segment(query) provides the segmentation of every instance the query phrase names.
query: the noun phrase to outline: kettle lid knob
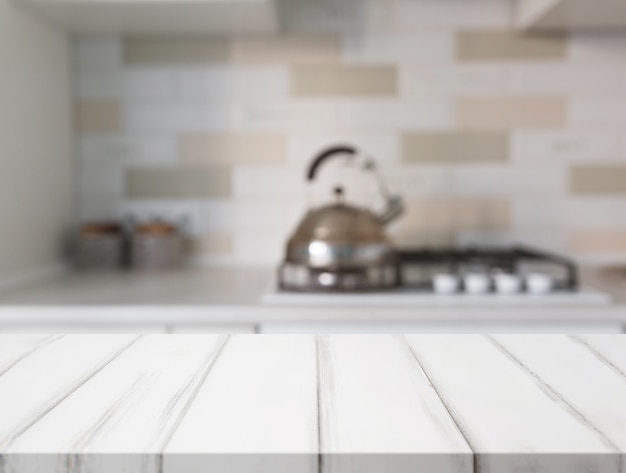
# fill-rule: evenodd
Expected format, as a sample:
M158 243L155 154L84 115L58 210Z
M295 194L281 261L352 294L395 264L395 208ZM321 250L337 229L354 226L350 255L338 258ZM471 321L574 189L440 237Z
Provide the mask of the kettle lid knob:
M335 198L337 204L342 204L344 201L345 192L343 187L341 186L336 186L334 189Z

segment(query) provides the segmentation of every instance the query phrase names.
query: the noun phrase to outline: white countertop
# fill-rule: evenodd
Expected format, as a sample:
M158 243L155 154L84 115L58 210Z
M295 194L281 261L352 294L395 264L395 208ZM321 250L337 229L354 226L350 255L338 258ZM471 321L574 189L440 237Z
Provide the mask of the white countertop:
M583 280L584 284L608 292L616 302L607 306L571 307L554 304L487 304L473 303L465 306L428 303L389 306L372 304L332 306L322 305L273 307L259 304L260 298L272 280L273 268L257 268L221 267L150 273L116 272L108 273L69 273L54 279L0 295L0 331L55 330L54 326L62 324L61 330L70 331L70 325L83 327L79 331L153 331L166 326L177 332L182 327L214 325L207 330L215 330L217 325L222 325L226 331L250 330L290 332L303 330L309 332L409 332L413 331L494 332L621 332L626 322L626 275L615 271L586 271Z
M626 336L507 335L501 336L463 335L347 335L315 336L125 335L5 336L0 336L0 470L9 472L172 473L199 471L228 471L264 473L393 472L471 473L475 471L569 473L622 473L626 452Z

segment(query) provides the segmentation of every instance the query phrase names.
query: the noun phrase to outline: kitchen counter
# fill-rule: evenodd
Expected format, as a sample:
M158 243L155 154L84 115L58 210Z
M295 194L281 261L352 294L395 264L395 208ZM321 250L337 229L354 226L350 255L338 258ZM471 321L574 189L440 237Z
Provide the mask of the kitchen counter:
M121 335L2 335L0 343L0 471L15 473L38 471L108 473L115 471L150 473L217 471L289 473L396 472L470 473L475 471L569 473L621 473L626 455L626 336L506 335L345 335L315 336Z
M9 332L42 331L65 332L285 332L504 332L622 332L626 323L626 276L616 270L588 270L583 272L583 283L610 294L615 302L606 306L521 306L500 304L490 305L473 304L468 306L429 304L387 307L369 305L336 307L324 306L290 307L261 305L258 300L271 283L273 270L269 268L247 268L221 267L150 273L117 272L107 273L70 273L54 279L0 295L0 331Z

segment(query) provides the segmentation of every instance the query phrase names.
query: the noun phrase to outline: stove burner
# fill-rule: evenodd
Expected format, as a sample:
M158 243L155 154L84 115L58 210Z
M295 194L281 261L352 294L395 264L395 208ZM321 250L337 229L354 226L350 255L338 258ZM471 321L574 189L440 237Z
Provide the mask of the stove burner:
M522 274L524 265L531 264L548 265L551 270L559 273L560 277L556 277L555 290L576 291L578 287L578 275L575 263L566 257L521 246L498 249L471 248L459 249L404 249L396 251L394 261L365 268L315 268L283 262L278 271L279 290L291 292L371 292L405 288L431 290L434 271L462 274L468 272L480 272L493 275L499 273Z
M397 263L384 263L366 268L312 268L285 262L280 266L278 275L279 289L294 292L363 292L380 291L397 288L399 284L399 272Z

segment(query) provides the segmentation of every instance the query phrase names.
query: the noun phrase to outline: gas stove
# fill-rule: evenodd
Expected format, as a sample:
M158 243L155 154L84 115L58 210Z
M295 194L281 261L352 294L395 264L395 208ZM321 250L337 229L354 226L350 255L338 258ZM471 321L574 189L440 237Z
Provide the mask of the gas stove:
M560 255L524 246L503 248L474 247L441 249L426 248L402 249L397 251L391 268L393 284L383 290L359 290L360 285L349 283L369 276L351 271L338 271L314 269L305 269L306 274L299 276L311 283L299 285L297 289L283 284L283 266L279 269L277 280L272 283L262 298L262 303L272 305L384 306L409 305L520 305L525 306L562 305L605 305L610 303L610 297L604 293L580 286L577 266L573 260Z

